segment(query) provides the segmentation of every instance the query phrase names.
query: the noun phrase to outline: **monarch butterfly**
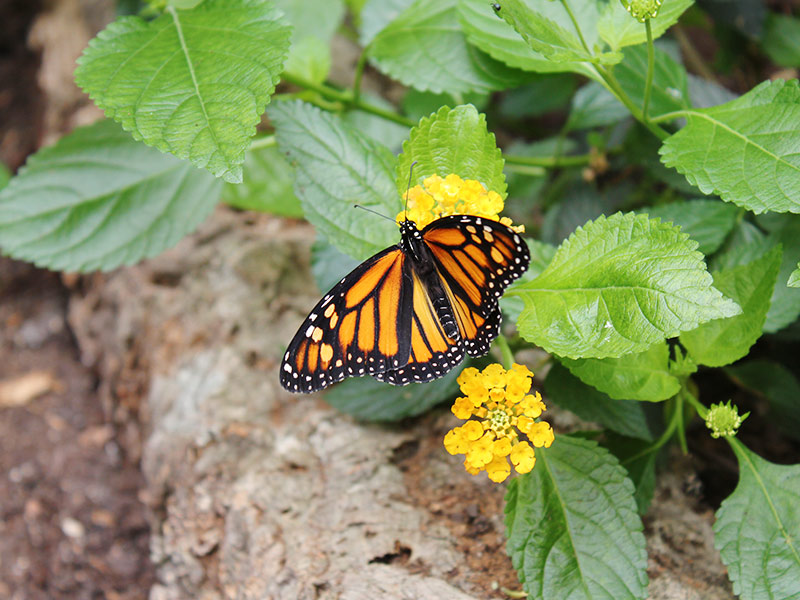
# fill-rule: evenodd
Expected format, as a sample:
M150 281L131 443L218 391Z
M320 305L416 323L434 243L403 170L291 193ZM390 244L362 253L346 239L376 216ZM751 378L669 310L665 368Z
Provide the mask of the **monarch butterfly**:
M379 380L396 385L430 381L446 374L467 355L478 357L485 355L499 332L501 317L498 301L506 287L528 268L530 255L527 245L511 228L496 221L469 215L450 215L433 221L420 231L412 220L399 222L401 238L399 243L369 258L334 286L314 308L296 333L283 358L280 374L282 386L289 391L307 393L322 389L349 376L371 375Z

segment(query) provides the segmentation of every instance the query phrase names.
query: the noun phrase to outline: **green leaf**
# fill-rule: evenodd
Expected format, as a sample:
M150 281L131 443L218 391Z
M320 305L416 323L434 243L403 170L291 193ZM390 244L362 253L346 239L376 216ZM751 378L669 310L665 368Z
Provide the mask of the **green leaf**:
M714 286L742 307L742 314L728 318L714 320L700 325L697 329L681 334L680 341L696 363L714 367L729 364L747 355L750 348L761 335L781 262L782 252L781 247L775 247L767 254L761 258L748 264L714 273Z
M571 8L577 19L588 48L583 45L568 14L562 4L561 9L569 20L569 25L564 26L544 13L541 3L529 3L523 0L505 0L497 4L501 7L497 14L513 27L532 50L552 62L594 62L604 64L616 64L623 58L618 52L605 53L589 51L593 46L592 34L594 27L584 27L584 25L597 23L598 18L598 4L591 0L579 0L571 3Z
M520 121L527 118L543 115L563 108L567 106L574 93L577 82L575 76L571 73L553 73L547 74L531 75L531 81L517 88L507 91L503 96L499 106L499 116L510 121Z
M603 4L604 9L597 25L599 36L614 50L618 50L626 46L631 46L645 43L647 39L645 25L632 17L619 1L610 1ZM681 15L693 4L693 0L664 0L658 12L657 17L650 19L652 34L654 39L658 38L670 27L676 23Z
M361 20L359 40L360 44L365 47L373 40L378 33L402 14L413 4L415 0L367 0L361 13Z
M687 74L685 68L662 49L654 47L654 66L649 115L654 116L690 107ZM646 46L637 46L625 49L623 61L615 67L614 74L623 90L637 106L643 106L648 61Z
M620 121L630 116L629 111L609 92L599 83L591 81L578 90L573 97L569 116L566 127L569 131L573 131L609 125Z
M800 213L800 88L797 80L788 81L779 80L761 84L740 98L716 107L686 111L687 125L664 142L660 151L662 163L676 169L705 193L718 195L723 199L758 213L765 211Z
M787 282L787 286L794 288L800 287L800 263L798 263L797 268L793 270Z
M764 332L773 333L782 329L797 319L800 314L800 290L785 285L800 260L800 217L784 215L782 224L767 237L766 246L771 247L781 243L784 251L783 259L771 300L771 304L764 327Z
M7 186L11 178L11 174L6 165L0 162L0 190Z
M409 127L393 122L373 114L357 110L347 111L342 116L343 122L361 133L366 135L378 143L395 153L399 152L402 144L409 136ZM395 108L391 103L379 96L367 93L362 93L361 97L372 105L394 113Z
M380 71L405 84L419 90L455 94L474 92L482 93L515 87L525 79L525 73L511 69L468 43L459 25L456 4L458 0L416 0L413 4L376 35L368 49L370 59Z
M698 250L707 256L720 248L725 239L735 226L739 212L735 206L718 200L705 199L675 202L641 210L651 217L659 217L664 222L670 222L681 227L682 231L689 234L692 239L698 242Z
M219 198L221 183L208 173L196 169L190 164L136 142L113 122L103 121L91 126L80 128L29 158L28 163L0 194L0 243L3 253L54 270L82 271L107 270L153 256L172 246L193 230L211 213Z
M276 84L289 48L290 27L281 20L279 11L270 4L255 0L207 0L193 9L180 11L168 6L165 13L149 23L138 17L120 17L94 38L79 59L75 77L77 83L109 117L117 121L138 140L181 158L185 158L230 182L240 183L245 151Z
M740 471L739 483L734 491L721 505L716 514L717 520L714 526L715 545L728 569L728 574L733 584L734 593L745 599L800 599L800 547L798 543L800 528L800 465L783 466L771 463L754 454L734 438L730 443L738 459Z
M363 260L398 241L398 230L395 224L362 210L353 209L355 203L377 211L393 219L403 206L394 183L395 159L387 149L344 123L340 117L299 101L275 102L268 110L269 117L276 127L276 135L280 149L285 152L296 169L295 192L300 200L306 217L331 243L349 256Z
M680 381L669 372L669 349L665 342L658 342L643 352L617 358L595 359L582 359L574 360L565 358L561 361L571 372L585 383L592 386L616 400L634 400L657 401L665 400L675 395L680 389Z
M653 450L651 442L639 439L631 438L607 432L603 446L608 448L626 470L628 475L635 487L634 497L636 501L639 514L644 515L653 499L656 483L656 461L659 453Z
M378 422L396 421L424 413L432 407L453 398L458 390L457 378L462 369L456 368L440 379L424 384L412 383L406 386L395 386L380 382L370 377L348 379L332 387L324 396L325 401L337 410L348 414L361 421Z
M768 401L770 409L770 418L782 432L794 439L800 441L800 389L800 384L794 374L781 364L767 360L761 360L757 359L739 363L724 370L741 386L746 388L760 397L765 397Z
M763 40L763 48L767 55L777 64L784 67L800 67L800 19L793 17L769 12L765 25Z
M479 180L489 190L497 192L505 199L506 194L506 183L503 171L504 163L501 150L497 147L494 134L487 131L486 120L471 104L453 108L443 107L435 114L421 120L412 130L408 141L404 142L397 166L397 191L402 196L406 192L411 164L416 161L413 173L414 179L413 184L435 174L443 177L453 172L465 179Z
M714 255L710 265L712 271L728 269L751 262L762 256L771 249L774 245L758 227L746 220L742 220L735 226L730 235L725 241L719 252Z
M578 61L553 62L541 53L534 51L514 28L496 15L488 2L481 0L459 0L458 5L461 25L469 41L494 58L512 67L530 71L543 73L565 71L577 72L591 78L599 79L597 72L588 64ZM542 15L571 32L573 28L568 15L559 2L548 2L542 3L531 0L526 0L527 7L540 11ZM583 9L591 8L588 0L578 0L579 8L578 14L591 19L591 15L596 15L596 9L591 13L586 13ZM591 43L594 27L588 26L585 30Z
M607 218L602 217L579 228L560 247L547 269L536 279L508 292L520 295L526 303L517 325L520 335L550 352L567 358L596 358L617 357L646 350L655 343L691 329L708 320L739 314L740 308L712 287L712 279L694 242L677 228L640 215L618 213Z
M517 281L511 284L511 288L533 279L539 275L549 264L556 252L556 247L551 245L531 238L523 237L529 249L531 257L528 269L523 273ZM507 322L516 322L524 306L524 304L521 298L505 294L501 297L500 302L501 309Z
M569 410L585 421L595 422L610 430L626 436L648 441L653 441L655 437L652 429L648 422L644 404L633 400L613 400L607 395L581 381L559 362L554 362L546 377L544 385L547 398L562 408Z
M361 261L354 259L340 251L323 238L319 238L312 244L312 273L320 291L324 292L330 289L359 265Z
M620 206L620 199L625 197L630 193L630 189L609 186L601 193L595 184L581 181L572 181L563 192L563 197L546 212L541 228L541 238L549 243L560 244L580 226L591 220L603 215L616 212ZM608 193L611 189L615 193Z
M243 182L239 184L226 183L222 190L222 201L237 208L296 218L303 217L303 211L299 201L293 192L294 170L274 144L249 150L246 154L243 175Z
M642 524L633 497L634 489L623 468L609 452L591 441L560 435L550 448L536 450L537 462L532 472L510 482L506 498L505 519L508 539L507 549L524 589L531 598L610 600L644 599L647 595L647 562Z
M293 27L290 51L284 66L284 71L321 84L326 78L330 69L331 59L330 42L345 13L344 0L273 0Z

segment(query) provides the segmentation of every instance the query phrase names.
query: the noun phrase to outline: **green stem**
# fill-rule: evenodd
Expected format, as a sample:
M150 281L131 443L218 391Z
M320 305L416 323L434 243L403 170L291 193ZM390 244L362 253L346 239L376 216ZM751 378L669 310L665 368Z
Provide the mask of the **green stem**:
M650 123L659 123L667 121L671 121L675 119L688 116L692 114L692 111L688 110L680 110L662 114L656 117L650 119Z
M364 72L366 65L368 46L362 50L362 51L356 66L353 84L353 103L357 105L360 101L361 93L361 85Z
M680 398L680 393L673 398L674 403L672 407L672 413L667 427L660 437L648 447L622 461L623 465L629 464L642 457L657 451L671 439L680 424L682 425L682 402Z
M610 90L628 109L634 118L640 122L662 141L669 137L670 133L660 127L653 121L644 119L641 111L624 91L610 70L600 67L598 72Z
M270 135L259 136L254 139L249 148L249 150L253 150L272 146L276 145L276 140L275 135L270 134Z
M496 343L499 348L501 352L503 364L504 368L509 369L511 368L514 362L514 357L507 340L504 335L500 334L496 339Z
M413 127L416 123L398 114L364 102L361 100L355 101L353 93L349 91L341 91L324 84L319 84L296 75L284 72L281 77L285 82L317 92L326 99L338 101L360 111L369 113L390 121L409 127Z
M642 111L642 116L645 121L649 121L648 112L654 73L654 46L650 19L649 18L645 20L645 25L647 41L647 45L648 63Z
M707 416L709 409L702 404L693 394L687 391L684 391L684 399L688 401L695 409L699 417L704 420Z
M581 42L584 48L589 55L593 54L585 40L580 27L574 14L571 9L567 0L561 0L561 1L573 24Z
M683 412L684 404L684 396L688 393L684 391L685 392L679 394L676 399L676 404L675 413L678 413L676 418L679 425L677 429L677 435L679 444L684 455L688 454L688 445L686 440L685 429L684 410Z

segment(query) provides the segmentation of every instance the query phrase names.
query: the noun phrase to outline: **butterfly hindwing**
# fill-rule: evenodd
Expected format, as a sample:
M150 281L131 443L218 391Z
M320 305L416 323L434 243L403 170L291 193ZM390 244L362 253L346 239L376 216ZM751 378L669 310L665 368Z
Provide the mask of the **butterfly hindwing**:
M455 215L436 220L422 231L422 236L433 256L447 296L453 311L467 353L471 356L484 356L499 332L500 316L498 301L504 290L527 269L530 259L530 254L527 245L518 234L508 227L496 221L468 215Z
M326 294L310 313L289 345L281 366L281 383L286 389L296 392L309 392L319 390L346 377L378 373L407 364L410 350L410 331L407 326L412 310L412 273L408 258L399 247L395 246L377 254L360 265Z

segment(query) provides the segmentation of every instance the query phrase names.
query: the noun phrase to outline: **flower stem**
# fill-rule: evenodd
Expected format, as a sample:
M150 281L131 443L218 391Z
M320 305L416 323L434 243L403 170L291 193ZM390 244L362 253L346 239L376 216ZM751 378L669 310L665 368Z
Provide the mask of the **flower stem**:
M645 121L649 122L648 112L652 86L652 82L654 74L654 47L651 24L651 21L648 17L645 21L645 25L647 40L647 46L648 62L642 111L642 116Z
M514 357L507 340L504 335L500 334L496 339L497 346L498 346L501 352L503 364L504 368L509 369L511 368L514 362Z

